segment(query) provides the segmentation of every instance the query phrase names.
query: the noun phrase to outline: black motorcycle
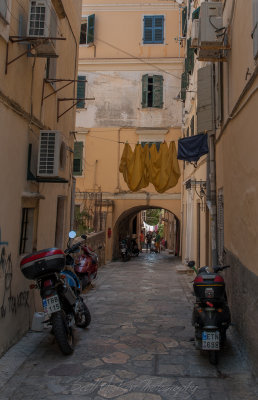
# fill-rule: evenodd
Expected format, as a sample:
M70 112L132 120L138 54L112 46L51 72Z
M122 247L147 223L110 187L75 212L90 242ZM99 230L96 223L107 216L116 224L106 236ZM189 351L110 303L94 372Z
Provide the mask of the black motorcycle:
M74 340L72 328L74 321L77 327L86 328L91 323L91 316L89 311L80 294L80 283L72 268L64 269L67 264L71 265L72 259L70 254L77 249L73 246L64 252L56 248L51 248L39 251L29 255L23 258L20 265L22 273L27 279L34 280L36 284L30 285L30 289L35 288L39 289L46 318L44 322L53 327L52 331L63 354L68 355L72 353L74 349Z
M130 248L129 252L132 257L136 257L138 256L140 251L139 250L137 243L135 239L132 239L131 241Z
M194 261L189 261L188 266L193 269L194 269L197 275L193 282L194 291L196 298L196 302L194 306L192 318L192 323L195 328L195 344L197 349L208 351L210 363L216 365L218 361L218 351L225 345L226 339L226 332L231 323L231 318L226 296L225 283L223 277L219 275L219 273L230 266L203 267L196 271Z

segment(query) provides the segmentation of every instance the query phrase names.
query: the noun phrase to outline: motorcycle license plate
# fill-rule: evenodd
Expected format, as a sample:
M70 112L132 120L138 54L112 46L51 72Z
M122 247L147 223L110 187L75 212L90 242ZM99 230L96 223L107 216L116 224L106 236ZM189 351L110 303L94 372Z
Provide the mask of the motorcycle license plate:
M202 333L202 349L205 350L219 350L220 348L220 336L219 331L208 332L204 331Z
M54 296L49 297L42 300L43 304L44 312L49 315L60 310L61 310L60 303L58 295L54 295Z

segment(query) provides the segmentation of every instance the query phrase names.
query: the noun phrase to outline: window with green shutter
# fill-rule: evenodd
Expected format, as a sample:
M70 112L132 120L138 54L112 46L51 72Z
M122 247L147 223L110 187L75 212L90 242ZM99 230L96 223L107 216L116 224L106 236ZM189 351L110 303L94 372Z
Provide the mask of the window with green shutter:
M193 72L194 66L194 49L190 47L191 45L191 39L190 37L187 41L187 69L186 71L191 74Z
M78 76L77 89L77 99L83 99L77 103L76 107L81 109L85 107L85 95L86 81L86 77L84 76Z
M184 72L181 77L181 100L185 101L186 97L186 90L188 86L189 82L189 76L187 72Z
M182 11L182 36L185 37L186 37L187 29L187 7L184 7Z
M83 142L75 142L74 145L74 153L73 170L73 174L77 176L82 175L83 165Z
M197 19L199 19L200 9L200 7L197 8L197 9L193 11L192 16L192 20Z
M163 76L159 75L154 75L150 76L146 74L147 75L143 75L142 80L142 107L145 108L151 107L154 108L163 108L163 80L164 80Z
M93 15L88 16L87 36L87 44L95 43L94 42L95 24L95 14L91 14Z

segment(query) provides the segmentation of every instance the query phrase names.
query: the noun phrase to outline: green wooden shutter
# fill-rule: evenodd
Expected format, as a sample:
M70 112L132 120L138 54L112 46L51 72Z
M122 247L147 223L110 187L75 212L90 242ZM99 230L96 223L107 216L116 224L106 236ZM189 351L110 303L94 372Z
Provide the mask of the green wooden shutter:
M75 142L74 145L74 153L73 170L73 174L79 176L77 175L82 175L83 154L83 142Z
M187 7L184 7L182 11L182 36L185 37L187 32Z
M192 20L197 19L199 19L200 9L200 7L198 7L194 12L193 10L192 16Z
M159 108L163 108L163 76L159 75L154 75L153 78L153 107Z
M188 82L189 82L188 80L189 76L187 72L184 72L181 77L181 98L184 102L186 98L186 90L188 86Z
M77 99L84 99L85 97L85 93L86 77L84 76L78 76L79 83L78 81L77 84ZM77 103L76 107L79 108L84 108L85 106L85 100L81 100L81 101Z
M87 44L95 43L94 42L94 38L95 22L95 14L93 14L88 17L87 38Z
M148 74L142 76L142 108L147 108L148 106Z
M190 37L187 41L187 61L188 59L187 66L187 72L191 74L193 72L194 66L194 49L190 47L191 45L191 39Z

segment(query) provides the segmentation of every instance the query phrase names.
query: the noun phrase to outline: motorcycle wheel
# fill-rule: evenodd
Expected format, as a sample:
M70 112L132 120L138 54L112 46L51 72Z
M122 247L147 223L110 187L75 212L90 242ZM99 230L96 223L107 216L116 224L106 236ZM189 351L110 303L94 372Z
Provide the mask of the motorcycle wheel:
M91 316L90 312L88 308L84 302L82 298L80 298L81 305L82 309L76 316L75 321L75 323L77 327L84 328L88 327L91 321Z
M53 332L59 347L61 351L64 355L69 355L73 353L74 349L74 339L72 329L67 324L65 316L63 311L59 311L53 314L52 315L52 326Z
M217 365L218 361L218 351L209 351L209 360L212 365Z

